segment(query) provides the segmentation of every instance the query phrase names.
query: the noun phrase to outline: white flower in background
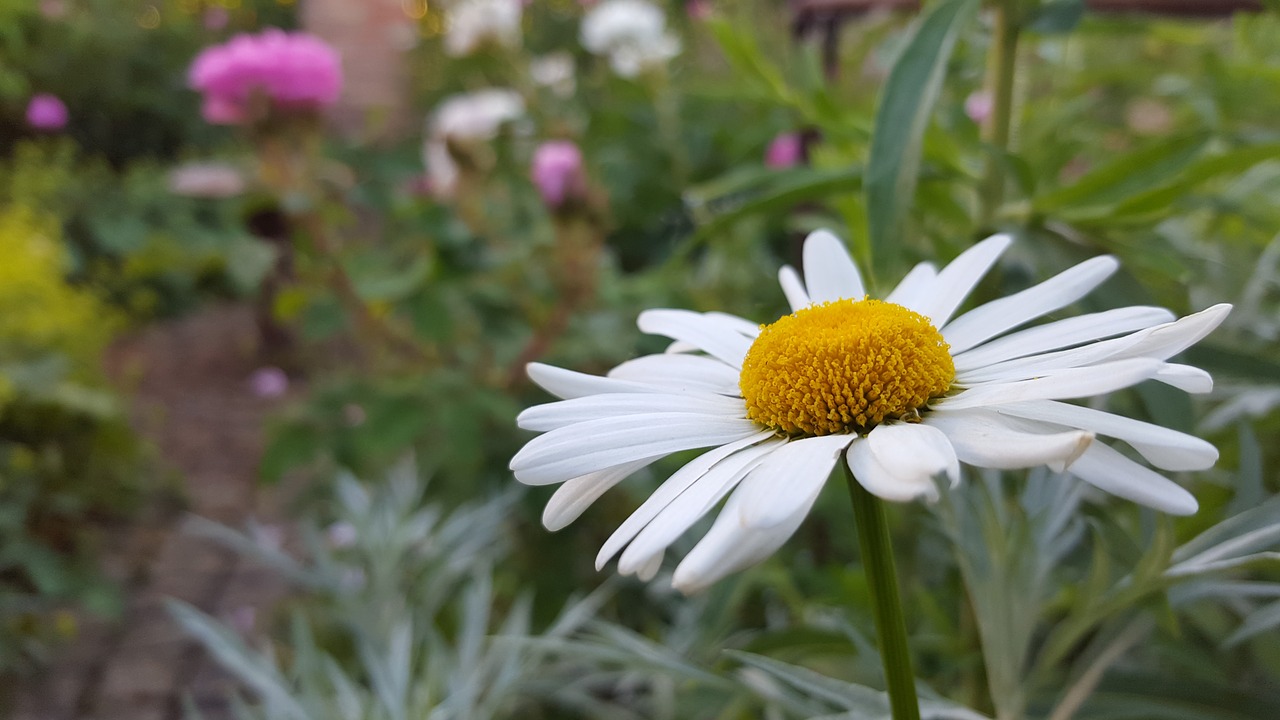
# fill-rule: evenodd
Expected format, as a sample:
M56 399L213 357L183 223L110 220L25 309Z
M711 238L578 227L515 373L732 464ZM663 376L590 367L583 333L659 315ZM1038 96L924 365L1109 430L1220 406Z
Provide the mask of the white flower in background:
M928 262L916 266L884 300L868 299L859 273L839 239L823 230L808 237L803 249L805 279L786 266L778 278L794 312L764 327L728 314L659 309L640 314L639 329L675 340L666 353L631 359L601 378L536 363L528 366L531 379L563 400L526 409L517 420L522 428L546 433L530 441L510 462L517 479L531 485L563 483L547 504L542 521L551 530L562 528L622 479L672 452L712 448L671 475L608 539L596 559L599 568L620 552L619 571L649 579L656 573L668 546L727 497L711 529L674 570L675 587L689 594L769 556L795 532L842 455L866 490L889 501L937 498L936 475L958 483L960 462L983 468L1010 469L1043 465L1070 473L1107 492L1176 515L1197 510L1193 495L1097 437L1120 439L1153 466L1173 472L1212 467L1219 454L1210 443L1178 431L1063 401L1116 391L1151 378L1193 393L1208 392L1213 382L1203 370L1167 361L1217 328L1231 308L1222 304L1180 319L1161 307L1124 307L1017 329L1084 297L1116 271L1119 263L1109 255L1085 261L1038 285L955 316L962 302L1011 242L997 235L973 246L940 271Z
M449 6L446 17L445 40L445 53L455 57L471 55L488 45L504 47L518 47L521 42L521 19L524 4L522 0L457 0Z
M509 89L486 89L475 92L451 96L442 102L430 119L423 151L423 157L432 191L443 196L451 195L459 175L459 169L450 149L450 145L463 146L478 142L487 142L494 138L503 124L519 119L525 115L525 105L521 94Z
M584 47L594 54L607 56L614 71L620 76L632 78L651 68L660 66L679 54L681 48L680 39L666 29L666 17L659 7L645 0L605 0L588 11L581 23L580 38Z
M531 80L538 86L550 89L553 94L563 98L572 96L576 88L576 81L573 57L568 52L557 52L534 58L529 65L529 72Z

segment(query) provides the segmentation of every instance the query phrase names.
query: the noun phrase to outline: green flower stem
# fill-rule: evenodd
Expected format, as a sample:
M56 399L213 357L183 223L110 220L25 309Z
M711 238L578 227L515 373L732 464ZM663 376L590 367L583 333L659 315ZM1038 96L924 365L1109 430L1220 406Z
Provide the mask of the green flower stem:
M906 627L899 597L898 585L884 506L879 498L869 492L856 480L846 460L841 460L850 490L861 554L872 598L874 616L893 720L920 720L919 707L907 639Z
M1014 84L1020 26L1016 5L1012 0L1002 0L994 4L994 22L992 42L988 57L987 86L992 95L992 109L989 121L985 128L985 139L991 147L987 160L980 190L982 223L987 226L994 220L1004 198L1006 157L1010 143L1013 106Z

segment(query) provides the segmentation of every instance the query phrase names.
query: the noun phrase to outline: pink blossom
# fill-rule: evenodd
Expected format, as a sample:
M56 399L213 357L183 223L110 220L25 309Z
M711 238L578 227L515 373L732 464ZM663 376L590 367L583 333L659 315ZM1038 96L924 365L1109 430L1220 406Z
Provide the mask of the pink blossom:
M26 121L32 127L40 130L53 131L60 130L66 126L69 118L67 107L57 96L46 93L41 93L33 96L28 105L26 112Z
M251 120L254 98L266 99L269 110L277 112L314 112L333 104L338 98L342 83L341 61L336 51L317 37L301 32L286 32L272 28L255 35L239 34L225 43L208 47L197 56L189 71L189 85L204 95L202 113L207 121L217 124L239 124Z
M202 15L202 22L205 29L213 31L218 31L224 29L228 24L231 16L225 7L215 5L207 8Z
M38 7L40 12L43 17L49 20L58 20L66 18L69 12L69 9L65 0L41 0Z
M275 398L283 395L288 391L289 379L285 372L277 367L264 367L255 371L251 376L249 382L253 394L262 398Z
M993 100L991 94L984 90L978 90L970 94L966 99L964 103L964 110L966 115L976 123L981 124L990 116L993 108Z
M710 18L714 11L714 3L710 0L688 0L685 4L686 13L689 18L694 21L702 21Z
M569 200L581 197L586 192L586 182L583 169L583 160L581 152L577 145L570 141L549 141L539 146L535 152L532 163L531 177L543 200L549 207L558 208Z
M783 133L775 137L766 150L765 159L766 166L776 169L784 169L794 167L800 164L803 160L804 149L802 136L797 133Z

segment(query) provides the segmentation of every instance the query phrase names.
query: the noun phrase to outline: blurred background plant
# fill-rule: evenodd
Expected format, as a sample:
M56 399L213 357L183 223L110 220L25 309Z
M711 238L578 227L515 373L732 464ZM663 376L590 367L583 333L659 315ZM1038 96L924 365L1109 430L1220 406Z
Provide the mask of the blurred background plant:
M1183 314L1223 300L1237 304L1225 327L1186 356L1219 380L1214 393L1192 399L1151 382L1110 398L1108 408L1208 437L1223 451L1217 469L1180 478L1201 500L1197 516L1173 519L1088 494L1075 480L1036 472L973 476L935 507L897 507L892 514L917 670L932 718L1254 718L1280 714L1278 522L1276 506L1280 387L1276 275L1280 252L1280 15L1274 7L1210 21L1102 14L1075 0L928 3L916 13L844 13L809 2L465 1L397 3L377 40L355 49L331 31L345 90L284 114L265 79L241 97L230 127L203 122L193 60L244 31L334 27L322 1L212 3L0 2L0 442L4 442L0 560L2 662L15 667L30 638L59 633L59 610L75 600L108 609L111 594L86 595L92 533L78 519L127 506L140 460L96 360L119 331L229 301L255 305L264 358L307 384L271 421L261 469L265 482L302 477L300 558L267 552L225 529L208 529L297 581L299 594L274 616L269 637L250 641L187 607L174 612L248 687L241 716L446 717L880 717L886 714L869 610L843 497L826 497L780 556L691 600L654 584L607 580L590 565L602 540L677 463L659 463L600 500L585 518L553 535L539 526L544 491L514 491L506 463L523 439L512 420L521 407L548 399L524 381L523 365L534 358L593 373L662 346L633 327L639 309L667 306L730 312L765 322L786 311L772 278L808 230L828 226L849 242L879 292L921 260L944 261L989 232L1012 231L1020 240L974 300L1012 293L1092 254L1115 253L1125 269L1080 308L1153 303ZM389 108L355 101L384 77L399 79ZM399 61L367 76L358 60L389 50ZM419 469L394 465L412 451Z

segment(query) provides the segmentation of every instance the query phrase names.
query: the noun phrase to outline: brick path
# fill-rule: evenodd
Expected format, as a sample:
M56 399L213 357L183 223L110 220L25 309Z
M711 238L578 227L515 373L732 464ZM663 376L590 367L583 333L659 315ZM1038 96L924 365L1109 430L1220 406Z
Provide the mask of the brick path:
M121 531L105 546L107 573L128 588L123 615L116 622L86 619L77 640L60 653L47 674L20 691L15 720L176 720L182 717L183 694L192 698L207 720L231 718L226 699L232 685L200 647L184 637L163 606L166 596L181 599L217 616L257 622L256 631L286 588L267 570L185 530L188 512L240 528L251 517L267 524L282 516L277 502L256 483L264 417L280 400L264 400L250 393L247 379L256 367L256 335L251 314L245 308L227 307L147 330L117 345L108 361L112 373L132 399L133 424L156 451L162 466L181 474L187 508L185 512L160 499L132 527Z

